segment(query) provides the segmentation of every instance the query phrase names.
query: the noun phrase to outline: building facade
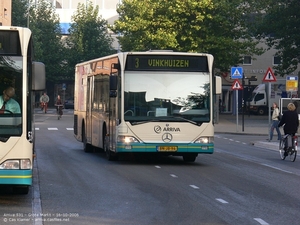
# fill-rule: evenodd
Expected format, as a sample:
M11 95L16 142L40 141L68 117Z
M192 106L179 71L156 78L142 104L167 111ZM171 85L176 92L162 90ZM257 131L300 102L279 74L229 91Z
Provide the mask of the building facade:
M1 0L0 3L0 26L11 26L11 10L12 6L11 4L12 0Z
M231 78L230 72L226 73L221 73L222 81L222 96L220 97L222 102L222 107L221 112L226 113L231 113L235 114L237 109L236 99L238 99L239 110L242 106L242 102L244 99L244 107L247 107L247 101L251 96L253 90L260 84L264 83L263 79L269 67L274 71L273 68L279 64L280 64L281 60L279 57L275 56L277 50L273 49L269 49L263 54L259 56L244 56L243 64L239 65L238 66L243 68L244 82L243 90L236 91L232 90L232 86L235 80ZM298 66L297 70L290 74L286 74L284 77L276 76L276 72L275 75L277 81L272 84L275 84L275 89L277 84L281 84L285 82L287 76L294 76L298 77L300 74L300 66ZM262 43L258 46L267 50L268 46ZM293 97L297 95L296 93L293 93ZM238 98L235 97L238 92ZM242 83L242 80L239 81Z

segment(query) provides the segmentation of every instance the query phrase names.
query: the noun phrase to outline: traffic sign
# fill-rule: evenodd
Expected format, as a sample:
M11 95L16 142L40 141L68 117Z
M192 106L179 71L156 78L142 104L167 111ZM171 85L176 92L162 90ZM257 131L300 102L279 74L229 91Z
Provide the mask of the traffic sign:
M292 91L298 91L298 77L291 76L287 76L286 79L286 90L287 92Z
M234 79L242 79L243 77L243 68L241 67L231 67L231 78Z
M276 77L273 72L271 68L269 67L266 72L265 77L264 75L263 81L268 82L276 82Z
M243 88L243 87L239 81L238 79L234 79L236 80L234 81L232 86L231 89L234 90L242 90Z

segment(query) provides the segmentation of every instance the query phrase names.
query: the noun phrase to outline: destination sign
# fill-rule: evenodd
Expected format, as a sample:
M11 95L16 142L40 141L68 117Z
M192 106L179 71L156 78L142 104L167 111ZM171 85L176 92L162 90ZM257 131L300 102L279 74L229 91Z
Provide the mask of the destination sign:
M19 55L20 57L21 53L21 50L19 34L17 30L3 30L1 31L0 32L0 55L13 55L11 56Z
M151 55L127 55L125 70L142 71L176 71L181 72L179 71L186 72L209 72L207 56L196 56L174 55L155 55L149 54Z

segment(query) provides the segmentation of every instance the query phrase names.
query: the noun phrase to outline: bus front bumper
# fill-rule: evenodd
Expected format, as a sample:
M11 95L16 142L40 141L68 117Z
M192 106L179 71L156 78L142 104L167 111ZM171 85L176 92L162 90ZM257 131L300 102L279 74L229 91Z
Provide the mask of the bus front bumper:
M117 145L117 149L116 153L124 153L128 152L135 153L133 152L140 153L138 152L153 153L167 153L172 154L191 153L208 154L212 154L214 151L214 145L213 143L203 144L171 144L153 143L149 144L139 143L123 144L125 143L118 143Z
M32 185L32 170L0 170L0 184L19 185Z

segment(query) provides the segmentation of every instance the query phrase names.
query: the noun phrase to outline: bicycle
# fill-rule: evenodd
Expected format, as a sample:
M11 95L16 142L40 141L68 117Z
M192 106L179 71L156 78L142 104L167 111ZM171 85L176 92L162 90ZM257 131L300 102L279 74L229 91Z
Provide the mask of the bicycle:
M42 111L45 113L47 113L48 103L46 102L41 102L41 106L40 106Z
M290 157L290 161L294 162L296 159L297 154L298 136L293 136L289 134L283 135L279 143L279 151L281 159L284 160L288 156Z
M54 105L58 108L57 109L58 120L60 120L63 114L63 110L61 109L63 109L63 105Z

